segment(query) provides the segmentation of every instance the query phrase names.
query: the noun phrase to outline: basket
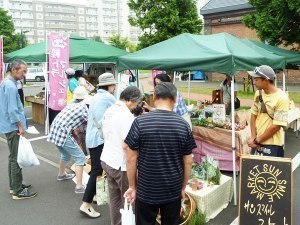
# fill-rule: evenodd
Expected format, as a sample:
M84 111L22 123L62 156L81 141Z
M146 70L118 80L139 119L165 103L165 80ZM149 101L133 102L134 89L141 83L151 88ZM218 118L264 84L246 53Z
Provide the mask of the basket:
M190 206L190 210L188 215L186 219L181 223L178 225L187 225L190 220L195 212L196 208L196 203L194 199L186 192L185 193L185 194L188 199L186 200ZM156 220L159 225L161 224L160 215L159 215Z

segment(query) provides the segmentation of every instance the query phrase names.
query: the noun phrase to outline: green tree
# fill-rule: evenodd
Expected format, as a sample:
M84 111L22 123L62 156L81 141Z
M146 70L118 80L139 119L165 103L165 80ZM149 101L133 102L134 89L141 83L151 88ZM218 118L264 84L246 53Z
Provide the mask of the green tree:
M93 39L98 42L103 42L100 36L94 36Z
M132 26L136 26L140 28L144 33L139 37L140 44L139 42L138 49L143 48L165 40L183 33L188 33L199 34L202 29L202 22L199 18L197 10L196 1L194 0L129 0L128 4L130 9L136 14L133 16L129 17L129 22Z
M109 44L113 46L130 52L134 52L136 49L135 45L132 42L131 43L127 37L123 38L118 34L116 34L112 36L109 39Z
M14 25L12 21L12 17L8 15L8 12L1 8L0 9L0 35L4 36L3 37L3 42L4 54L14 51L21 48L21 36L20 34L16 34L15 31ZM24 40L24 43L26 43L26 39L22 39Z
M266 41L273 45L277 45L281 44L288 45L292 45L296 49L300 50L299 46L300 44L300 0L249 0L248 2L256 8L256 13L248 14L243 17L243 23L248 27L256 30L258 36L262 41Z

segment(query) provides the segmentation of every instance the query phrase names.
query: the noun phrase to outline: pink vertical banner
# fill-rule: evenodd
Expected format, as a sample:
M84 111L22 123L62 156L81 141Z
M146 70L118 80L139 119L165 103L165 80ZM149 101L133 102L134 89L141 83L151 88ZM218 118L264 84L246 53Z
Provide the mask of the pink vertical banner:
M167 73L165 71L161 70L152 70L152 76L154 87L155 85L155 79L156 75L161 74Z
M69 38L64 36L60 34L53 34L51 33L48 38L49 60L49 83L50 91L48 104L50 109L57 110L62 110L67 104L67 98L68 80L65 71L69 66Z
M4 76L3 73L3 36L0 36L0 84L1 82L2 81Z

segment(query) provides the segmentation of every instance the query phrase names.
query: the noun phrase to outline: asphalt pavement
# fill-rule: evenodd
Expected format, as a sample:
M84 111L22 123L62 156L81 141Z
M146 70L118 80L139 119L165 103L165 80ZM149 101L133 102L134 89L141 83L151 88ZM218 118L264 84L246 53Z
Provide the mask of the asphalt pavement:
M110 216L108 206L100 206L94 205L94 208L101 213L101 217L97 219L90 219L80 214L79 209L81 204L82 194L75 194L74 189L75 185L73 181L57 181L56 178L58 171L56 165L59 161L59 155L58 151L54 145L49 143L44 139L33 141L32 144L35 153L39 156L41 165L30 168L23 169L23 177L25 182L33 186L32 191L38 191L38 196L34 198L26 200L13 200L9 192L7 167L8 163L8 149L7 145L3 140L3 135L0 139L0 187L0 225L7 225L87 225L110 225ZM37 135L26 135L27 138L37 137Z

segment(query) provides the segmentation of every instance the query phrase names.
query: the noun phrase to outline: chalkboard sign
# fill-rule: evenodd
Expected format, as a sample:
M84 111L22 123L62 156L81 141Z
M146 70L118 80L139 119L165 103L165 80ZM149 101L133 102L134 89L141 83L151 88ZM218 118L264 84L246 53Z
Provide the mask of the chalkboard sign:
M274 157L256 156L248 156L241 156L239 198L239 225L292 225L292 167L291 159Z

